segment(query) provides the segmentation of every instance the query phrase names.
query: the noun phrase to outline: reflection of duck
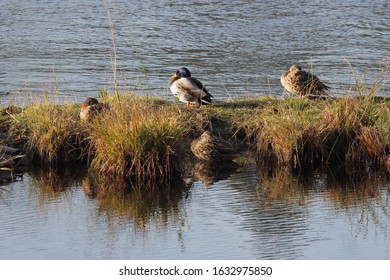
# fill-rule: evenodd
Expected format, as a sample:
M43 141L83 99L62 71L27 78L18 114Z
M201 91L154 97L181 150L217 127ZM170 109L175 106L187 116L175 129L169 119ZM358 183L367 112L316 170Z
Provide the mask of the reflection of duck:
M178 100L187 104L188 107L190 103L195 103L199 106L202 104L211 104L211 98L213 97L207 90L200 81L196 79L191 77L190 71L185 67L180 67L176 72L176 74L170 77L170 89L172 93Z
M84 192L88 197L92 198L96 198L98 190L98 189L95 184L95 183L91 178L90 176L86 176L82 181L82 185Z
M88 98L81 104L80 119L83 121L91 121L95 116L103 111L103 109L108 109L108 105L99 102L97 99L93 98Z
M237 150L233 146L231 143L213 135L209 131L205 131L200 137L191 142L191 150L196 157L202 160L207 161L230 161L234 159L234 158L238 156Z
M298 94L302 97L308 94L314 94L316 95L325 94L325 90L329 90L329 87L322 83L317 76L302 70L300 66L296 65L292 65L289 70L285 71L281 76L281 83L285 89L289 92L294 94Z
M193 178L202 181L205 186L207 187L211 185L220 180L225 180L233 173L238 169L239 165L232 161L222 162L217 165L209 161L198 161L195 165L192 172Z

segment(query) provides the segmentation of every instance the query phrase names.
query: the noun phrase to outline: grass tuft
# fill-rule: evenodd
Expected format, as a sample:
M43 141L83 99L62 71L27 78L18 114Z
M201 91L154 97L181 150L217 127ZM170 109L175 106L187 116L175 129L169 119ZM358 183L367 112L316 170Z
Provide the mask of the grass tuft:
M188 121L181 111L175 105L164 105L159 99L135 97L130 95L121 96L121 101L112 100L109 113L91 124L91 140L95 148L95 154L91 166L102 173L117 175L127 178L138 183L148 180L169 180L174 172L179 170L175 167L178 164L182 147L179 145L183 135L188 131Z
M247 135L255 135L254 144L259 162L265 163L290 165L294 168L305 168L317 163L346 164L352 164L365 165L369 167L387 166L390 159L390 105L386 98L380 98L376 96L384 87L385 80L383 71L373 85L367 85L366 81L356 80L356 86L360 96L349 96L337 99L331 98L313 100L292 98L280 99L277 104L263 107L255 116L249 114L247 119L242 121L242 125L246 131Z
M25 150L32 160L38 160L44 163L52 164L71 161L80 158L84 150L84 145L85 133L79 121L79 114L80 106L73 104L67 104L59 105L46 102L33 104L28 106L17 116L16 129L20 131L24 129L26 139Z

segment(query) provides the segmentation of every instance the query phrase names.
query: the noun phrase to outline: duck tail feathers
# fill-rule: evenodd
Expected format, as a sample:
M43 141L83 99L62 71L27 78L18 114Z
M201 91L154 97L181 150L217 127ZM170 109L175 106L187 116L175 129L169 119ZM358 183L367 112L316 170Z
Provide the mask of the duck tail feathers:
M207 95L203 97L202 98L201 100L202 104L212 104L211 96L207 96Z

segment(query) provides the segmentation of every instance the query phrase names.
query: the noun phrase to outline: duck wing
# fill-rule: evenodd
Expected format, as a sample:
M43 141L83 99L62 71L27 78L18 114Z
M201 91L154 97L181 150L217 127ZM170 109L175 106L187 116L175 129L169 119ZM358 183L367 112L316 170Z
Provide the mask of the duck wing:
M181 78L175 81L175 82L178 89L183 92L192 96L197 99L200 99L207 94L205 91L194 82L194 79L190 78Z
M191 82L196 85L196 87L202 90L205 94L205 96L213 97L208 91L205 87L200 81L195 78L190 78ZM202 97L204 97L203 95Z
M319 94L324 93L324 91L329 89L329 87L322 83L317 76L314 75L305 71L300 71L299 78L301 81L304 88L307 93L315 94Z
M287 70L281 77L281 82L284 87L290 92L295 94L304 95L306 94L305 89L305 83L307 79L306 75L300 71L299 72Z
M194 97L200 103L201 102L210 104L211 102L211 97L213 97L207 90L202 83L198 80L194 78L184 77L186 78L181 78L175 81L175 85L179 91L190 95Z

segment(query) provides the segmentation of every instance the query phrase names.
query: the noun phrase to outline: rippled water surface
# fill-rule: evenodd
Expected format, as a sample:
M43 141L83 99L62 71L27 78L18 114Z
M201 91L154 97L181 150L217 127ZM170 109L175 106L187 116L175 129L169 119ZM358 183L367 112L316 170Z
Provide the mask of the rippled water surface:
M210 174L204 174L185 186L172 187L168 190L156 193L132 193L124 194L107 191L91 182L91 178L82 172L70 171L64 174L52 171L26 174L23 179L1 188L0 197L0 259L390 259L388 240L390 226L389 181L377 174L372 174L354 178L338 177L331 173L316 172L304 178L282 171L269 174L250 164L241 167L222 177Z
M390 5L388 1L301 1L296 3L289 1L255 1L223 0L201 1L193 0L123 1L68 0L22 1L1 1L0 34L0 101L4 106L10 100L23 99L31 92L61 93L65 100L80 101L87 96L97 96L100 87L113 88L113 58L117 58L117 82L125 89L133 90L141 89L141 93L148 92L171 99L168 87L168 78L179 66L186 65L209 89L217 98L227 98L232 96L281 95L283 91L279 82L280 74L293 63L299 63L305 68L310 69L326 82L333 85L335 93L351 82L350 62L359 77L364 72L370 82L378 74L380 66L389 62L390 50ZM116 40L113 45L112 34Z

